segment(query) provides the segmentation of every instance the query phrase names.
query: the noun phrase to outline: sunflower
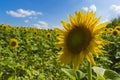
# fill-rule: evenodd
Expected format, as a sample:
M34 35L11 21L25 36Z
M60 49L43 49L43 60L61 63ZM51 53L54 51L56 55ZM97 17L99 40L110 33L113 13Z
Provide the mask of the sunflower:
M46 35L47 38L50 38L51 36L52 35L48 32Z
M108 32L111 33L113 30L113 28L108 28Z
M59 34L56 34L56 36L59 36Z
M119 33L120 32L116 29L115 28L112 32L112 35L117 36Z
M107 29L109 28L105 28L104 31L107 32Z
M57 32L58 29L60 29L56 27L55 29L54 27L54 31ZM59 33L57 33L56 32L56 37L59 36Z
M80 64L84 61L84 57L85 58L91 63L94 65L96 65L95 61L94 60L93 55L97 55L101 53L102 51L100 50L105 42L107 42L100 38L99 34L103 31L104 28L107 24L107 22L106 22L102 24L98 24L100 20L100 18L96 18L95 16L97 15L93 12L85 12L79 11L75 13L74 16L69 15L70 23L69 23L65 21L60 22L62 23L62 24L65 29L63 30L57 29L57 33L61 34L57 37L58 39L60 41L54 44L58 47L60 47L62 48L60 52L58 52L59 56L57 60L59 62L64 63L62 64L67 64L72 63L74 69L78 69Z
M106 34L108 32L108 28L104 28L102 32L104 34Z
M120 26L117 26L114 28L120 31Z
M24 32L27 32L29 30L26 28L24 28Z
M11 48L16 48L18 45L18 40L13 38L13 39L10 40L9 44Z
M6 29L8 27L6 25L2 25L2 28Z
M34 38L36 39L40 39L40 36L38 35Z

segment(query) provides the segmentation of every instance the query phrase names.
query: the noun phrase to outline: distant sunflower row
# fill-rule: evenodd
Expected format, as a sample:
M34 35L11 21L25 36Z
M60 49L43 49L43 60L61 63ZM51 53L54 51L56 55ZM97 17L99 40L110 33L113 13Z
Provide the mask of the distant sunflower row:
M18 47L18 40L14 38L10 39L9 45L11 48L15 48ZM50 38L51 37L51 33L48 32L46 35L46 38ZM38 35L37 37L39 37Z
M18 41L19 43L18 39L14 38L12 38L11 40L10 38L9 45L11 48L17 48L18 46ZM45 35L46 38L51 38L51 36L52 36L50 32L47 32ZM36 36L37 39L41 38L39 37L41 36ZM56 34L56 37L60 35L58 34Z
M106 28L104 29L104 33L108 33L114 35L115 36L119 36L120 34L120 26L116 26L115 28Z

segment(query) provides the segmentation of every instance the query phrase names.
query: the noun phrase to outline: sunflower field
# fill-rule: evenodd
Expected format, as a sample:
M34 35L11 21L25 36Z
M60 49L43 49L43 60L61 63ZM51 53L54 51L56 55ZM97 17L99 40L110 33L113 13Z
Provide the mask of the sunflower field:
M56 37L57 37L61 36L55 31L59 28L49 29L40 29L33 27L13 26L5 24L0 24L0 80L87 80L87 72L86 67L87 63L86 59L84 62L77 71L75 71L70 67L72 66L71 64L65 65L62 64L57 62L56 60L58 56L57 52L61 51L61 48L56 47L55 44L55 43L59 41ZM92 68L93 76L92 74L93 80L120 80L120 26L116 26L112 27L107 27L105 28L100 36L104 39L110 42L103 47L104 54L101 55L97 57L95 57L95 63L96 61L98 67L94 67ZM103 73L104 71L104 75Z
M57 41L56 37L54 36L58 36L55 32L54 30L50 29L47 30L43 29L32 28L22 27L14 27L10 25L1 24L0 27L0 78L1 78L0 80L46 80L57 79L55 80L64 79L68 78L65 76L64 75L60 69L61 69L61 67L56 61L56 54L60 49L61 48L57 48L52 44Z

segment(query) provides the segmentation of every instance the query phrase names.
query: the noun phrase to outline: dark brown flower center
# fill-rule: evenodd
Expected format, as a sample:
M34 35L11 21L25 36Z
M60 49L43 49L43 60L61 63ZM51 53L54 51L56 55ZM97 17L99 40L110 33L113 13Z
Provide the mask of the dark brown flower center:
M119 33L117 31L113 31L113 35L117 35Z
M120 31L120 28L116 28L116 29Z
M92 37L91 33L89 29L85 27L76 27L72 29L68 34L66 38L66 44L67 48L71 53L78 54L88 46L92 38Z
M59 34L56 35L59 36Z
M107 29L103 30L106 31L107 31Z
M48 34L47 37L50 38L50 34Z
M13 47L17 45L15 41L12 41L11 43L11 47L12 45Z

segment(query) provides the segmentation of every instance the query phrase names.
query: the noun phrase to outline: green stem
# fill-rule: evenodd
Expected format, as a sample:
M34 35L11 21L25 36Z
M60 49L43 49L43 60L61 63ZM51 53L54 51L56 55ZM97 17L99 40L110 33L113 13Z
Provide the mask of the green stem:
M2 65L0 65L0 80L2 80ZM0 62L2 62L2 56L0 52Z
M16 69L15 67L15 72L14 77L15 75L15 80L17 80L16 77Z
M13 68L15 68L15 72L14 77L15 75L15 80L17 80L16 70L16 66ZM15 63L18 63L16 62L17 60L17 51L15 54Z
M92 71L91 64L92 63L88 62L88 68L87 66L88 76L88 80L92 80Z

